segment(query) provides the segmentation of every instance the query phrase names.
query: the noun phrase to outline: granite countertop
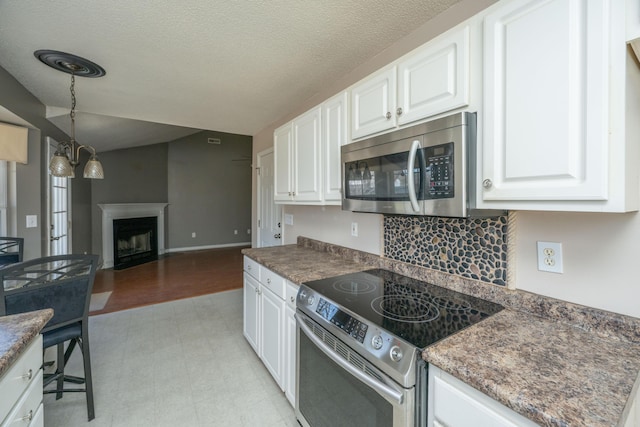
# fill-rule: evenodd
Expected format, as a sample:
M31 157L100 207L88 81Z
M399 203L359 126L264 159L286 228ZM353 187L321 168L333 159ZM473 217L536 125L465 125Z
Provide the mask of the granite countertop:
M537 423L546 426L616 426L623 415L628 398L635 390L640 369L640 345L614 339L606 339L573 326L506 309L475 325L426 348L423 354L424 359Z
M425 348L423 358L517 412L543 426L621 426L628 415L632 398L638 391L640 380L640 344L637 320L518 291L503 290L493 286L485 295L476 295L502 304L507 308L487 319ZM382 257L363 255L357 251L305 240L303 245L299 244L257 249L244 249L243 253L277 273L297 283L378 267L390 269L413 276L417 271L413 265L397 265ZM424 279L441 286L454 288L459 291L473 290L474 286L461 286L457 277L439 283Z
M295 245L285 245L276 247L243 249L242 253L253 259L276 273L297 284L309 281L365 270L373 267L350 259L326 252L322 252L306 247Z
M46 309L26 313L4 316L0 316L0 378L24 350L40 332L45 325L53 316L53 309Z

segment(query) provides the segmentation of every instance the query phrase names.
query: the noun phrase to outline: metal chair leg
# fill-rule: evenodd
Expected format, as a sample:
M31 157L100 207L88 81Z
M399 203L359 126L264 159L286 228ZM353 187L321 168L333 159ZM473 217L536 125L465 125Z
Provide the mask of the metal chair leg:
M86 325L83 325L83 331L81 340L79 343L83 356L84 367L85 383L86 397L88 418L88 422L95 418L93 393L92 378L91 363L88 331Z
M57 391L56 396L56 400L60 400L63 396L64 380L64 371L66 363L66 360L64 356L64 343L59 343L57 346L57 354L56 371L55 375L57 376L56 384Z

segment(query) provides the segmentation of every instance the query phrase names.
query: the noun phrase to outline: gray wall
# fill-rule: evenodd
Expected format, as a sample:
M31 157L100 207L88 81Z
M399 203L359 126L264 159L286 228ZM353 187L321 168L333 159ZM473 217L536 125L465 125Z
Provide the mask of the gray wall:
M206 246L235 244L250 241L251 236L246 231L251 228L251 167L252 137L209 131L195 134L169 143L168 186L169 193L167 247L171 249ZM221 139L221 145L207 144L208 137ZM192 232L196 232L196 237L192 238ZM234 230L238 230L238 235L234 234Z
M80 164L76 173L79 178L75 178L71 180L71 207L72 229L71 233L73 253L94 253L92 250L92 209L91 190L92 180L81 178L84 166L89 158L89 154L83 151L81 154Z
M91 180L92 244L92 253L102 254L101 209L96 205L111 203L167 203L167 157L168 147L166 143L151 145L99 153L99 159L103 165L105 176L104 180Z
M25 260L41 256L46 250L45 231L43 227L47 213L46 208L46 192L42 191L46 182L46 176L42 173L44 169L42 155L46 135L58 140L68 139L67 135L48 121L45 117L45 106L4 69L0 66L0 105L33 125L36 129L30 129L28 137L28 164L24 165L18 163L16 172L17 184L17 215L18 235L25 238ZM38 227L25 229L26 215L38 215Z

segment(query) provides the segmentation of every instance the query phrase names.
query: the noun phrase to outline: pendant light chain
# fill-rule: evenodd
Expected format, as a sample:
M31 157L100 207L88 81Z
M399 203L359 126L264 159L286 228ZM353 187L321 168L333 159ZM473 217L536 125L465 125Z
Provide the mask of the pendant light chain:
M70 113L71 123L71 140L75 142L75 110L76 106L75 85L75 75L72 71L71 76L71 84L70 89L72 101L71 109Z

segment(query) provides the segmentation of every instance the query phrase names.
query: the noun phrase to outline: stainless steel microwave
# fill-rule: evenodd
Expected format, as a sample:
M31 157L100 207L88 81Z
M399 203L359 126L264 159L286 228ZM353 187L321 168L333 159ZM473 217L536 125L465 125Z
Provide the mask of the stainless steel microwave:
M420 215L449 217L492 216L501 215L503 211L475 210L476 166L476 113L462 112L343 146L341 150L342 160L343 210L389 214Z

